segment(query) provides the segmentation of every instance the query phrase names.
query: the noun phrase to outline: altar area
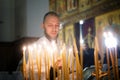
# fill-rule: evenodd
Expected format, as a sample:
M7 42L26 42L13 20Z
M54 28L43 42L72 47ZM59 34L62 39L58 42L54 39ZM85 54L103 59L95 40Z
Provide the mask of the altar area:
M55 55L52 56L52 63L53 69L52 73L50 71L50 56L48 55L52 55L46 50L45 52L47 53L43 53L46 55L44 59L45 63L45 78L46 80L50 80L51 75L49 74L53 74L53 79L56 80L102 80L100 79L104 80L108 79L109 80L119 80L119 68L120 64L119 48L114 46L117 46L112 44L107 45L106 51L103 64L101 61L102 57L101 59L100 55L98 51L99 49L97 39L95 36L95 48L93 49L88 48L84 49L84 47L81 42L80 45L80 55L78 55L78 53L75 39L74 38L73 43L74 49L70 48L69 47L68 53L67 53L65 45L63 45L61 49L62 51L60 55L58 56L57 54L57 57L61 57L62 61L62 68L60 69L55 67L58 65L55 65ZM37 76L37 80L42 80L42 67L41 69L42 61L42 56L39 56L42 54L39 45L33 44L32 45L24 46L23 49L23 69L23 77L27 80L36 80L36 76ZM29 61L29 72L27 72L26 59L25 55L26 53L27 47L28 49L28 53L27 53L30 60ZM35 72L34 67L35 67L33 63L33 58L32 54L34 54L36 56L36 60L37 70L38 71L36 75L34 75ZM114 38L112 34L105 34L109 36L109 38L114 40ZM25 78L29 76L29 79L27 78ZM72 55L73 53L74 55L74 56Z

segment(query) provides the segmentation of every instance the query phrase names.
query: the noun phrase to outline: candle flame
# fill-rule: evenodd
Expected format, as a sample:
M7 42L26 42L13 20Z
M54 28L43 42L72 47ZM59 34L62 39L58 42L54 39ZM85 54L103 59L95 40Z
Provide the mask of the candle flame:
M24 46L23 49L24 52L26 50L26 46Z
M113 35L111 32L104 32L104 34L103 34L105 38L105 43L106 47L111 48L118 46L117 45L117 40ZM111 42L111 40L112 40L112 41Z
M53 40L52 43L53 51L55 52L57 49L57 47L55 43L55 40Z
M38 49L37 49L39 53L41 50L41 45L38 45Z
M69 48L69 53L72 52L72 48Z
M31 52L33 49L33 47L29 45L28 48Z
M33 46L36 50L37 46L34 42Z
M84 22L85 21L81 20L80 19L79 24L83 24Z

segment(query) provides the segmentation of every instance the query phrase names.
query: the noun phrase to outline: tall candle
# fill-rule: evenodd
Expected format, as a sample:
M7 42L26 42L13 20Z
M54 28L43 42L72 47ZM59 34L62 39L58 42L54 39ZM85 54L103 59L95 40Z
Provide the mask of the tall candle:
M54 54L52 58L53 58L53 76L54 80L55 80L55 75L56 77L55 70L55 66L56 68L55 63Z
M72 56L72 80L74 80L74 58Z
M33 49L32 46L29 46L29 62L30 72L30 76L31 78L29 79L34 80L34 71L33 64L32 53Z
M67 75L67 71L66 58L66 52L65 47L62 55L63 63L63 67L64 71L63 72L64 76L64 80L68 80Z
M27 79L27 75L26 68L26 62L25 57L26 47L24 45L23 50L23 74L25 79Z
M68 74L67 72L68 76L68 80L69 79L70 67L70 61L72 50L73 49L69 48L68 59L68 64L67 68Z
M109 49L110 51L110 56L112 64L113 70L114 79L116 80L116 76L115 73L116 75L115 70L115 64L113 55L112 50L113 49Z
M81 65L81 80L83 79L83 50L82 46L83 47L81 42L80 47L80 53Z
M69 80L67 79L66 68L66 54L65 45L64 43L62 50L61 57L62 55L62 64L63 62L62 67L62 71L63 79L65 80Z
M94 56L95 68L96 76L96 80L99 80L99 71L98 58L98 46L97 48L98 44L97 46L98 42L97 44L97 38L95 36L95 45Z
M56 72L57 66L55 61L57 60L54 58L57 58L56 53L57 55L57 50L56 41L53 40L51 44L51 45L53 49L54 50L50 52L52 53L50 54L52 58L53 71L53 76L54 80L55 80L56 76Z
M36 58L36 62L38 73L37 72L38 76L38 80L39 78L39 72L40 74L39 69L39 59L38 61L39 57L37 49L37 46L34 42L33 47L33 52Z
M110 75L110 63L109 59L108 48L106 48L106 55L107 59L108 71L108 76L109 80L111 80Z
M47 61L46 54L47 54L46 50L43 51L45 51L44 55L45 54L44 58L45 64L45 74L46 80L47 80Z
M81 77L82 76L81 73L82 69L81 71L80 59L79 61L78 53L76 43L76 41L74 37L74 42L73 42L75 54L75 59L76 57L75 61L76 59L76 68L77 80L79 80ZM82 80L82 79L81 78L81 80Z
M41 60L42 56L41 54L42 54L41 50L39 53L40 53L40 58L39 56L40 60L39 58L40 62L40 69L39 67L40 71L40 80L41 80L41 68L42 64L41 66L42 62L42 58Z
M119 80L119 74L118 63L117 52L117 48L115 46L115 64L116 70L117 80Z
M40 65L41 67L40 62L40 48L39 46L38 50L34 50L36 51L36 61L38 72L38 80L40 80L40 75L41 77L40 70Z
M46 54L46 68L47 74L46 72L47 76L46 75L47 79L48 80L50 80L50 75L49 77L50 71L50 56L48 55L48 51Z
M58 65L56 65L57 67L55 68L57 68L56 72L58 77L58 80L62 79L59 77L61 77L60 72ZM59 57L57 53L56 57L57 61L62 59L60 57L60 55ZM56 62L56 61L55 60L55 62Z

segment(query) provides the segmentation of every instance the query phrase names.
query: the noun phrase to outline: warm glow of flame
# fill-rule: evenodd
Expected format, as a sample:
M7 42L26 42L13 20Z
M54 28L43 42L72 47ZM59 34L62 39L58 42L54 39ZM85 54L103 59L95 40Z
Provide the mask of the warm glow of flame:
M80 19L79 24L83 24L84 22L85 21L81 20Z
M107 37L108 36L106 32L104 32L103 35L106 39Z
M26 50L26 46L24 46L23 49L24 52Z
M72 52L72 48L69 48L69 52Z
M41 48L41 44L40 46L39 44L37 49L40 54Z
M105 38L105 44L107 48L112 48L117 46L117 40L113 35L111 32L104 32L104 34L103 34Z
M82 44L83 46L84 40L82 39L80 39L80 44Z
M34 42L33 46L36 50L37 46Z
M57 50L57 46L56 45L55 40L52 41L53 52Z
M33 51L33 47L29 45L28 48L30 51Z

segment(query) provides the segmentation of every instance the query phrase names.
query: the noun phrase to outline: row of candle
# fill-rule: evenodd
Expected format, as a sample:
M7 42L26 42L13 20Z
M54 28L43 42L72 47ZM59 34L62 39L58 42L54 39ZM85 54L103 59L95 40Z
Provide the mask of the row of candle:
M41 62L40 49L38 51L36 47L38 46L34 45L32 46L34 47L30 46L26 47L25 45L23 48L23 70L24 78L27 80L28 78L28 76L31 80L35 80L34 77L34 66L35 68L34 63L33 56L37 57L36 58L36 62L38 73L38 77L39 75L38 79L40 80L40 75L41 77L40 73L41 75ZM25 58L27 58L26 55L28 56L28 60Z
M74 48L73 49L71 48L69 49L69 53L67 53L65 45L63 47L62 45L62 50L60 55L55 56L53 53L52 58L52 63L53 69L54 75L53 73L54 80L56 79L56 75L57 75L57 79L60 80L70 80L70 63L72 63L72 80L74 80L76 75L76 80L83 80L83 50L81 45L80 50L81 50L80 52L80 56L78 56L78 53L75 39L73 40L73 44ZM28 49L29 61L28 59L29 63L29 66L31 66L30 71L30 78L31 80L35 80L34 77L34 69L33 56L32 56L33 54L36 55L36 61L38 73L38 80L41 80L41 71L42 61L41 61L43 57L43 56L39 54L45 54L45 74L46 80L50 80L50 68L51 64L50 66L51 61L50 58L51 60L50 56L49 51L45 50L44 52L46 53L42 53L40 49L37 49L42 47L35 48L37 47L35 46L33 47L29 46ZM118 67L115 66L118 66L117 57L117 51L115 47L114 52L110 52L112 51L109 49L110 53L110 58L112 62L113 71L114 75L115 80L116 79L115 75L117 75L117 79L119 79ZM96 75L96 79L99 80L101 75L98 73L100 73L99 70L99 65L98 60L99 62L98 56L98 52L99 50L98 45L97 38L95 38L94 58ZM27 67L26 62L27 64L25 56L27 49L27 47L24 47L23 50L23 70L24 78L25 76L27 80L28 74L27 70L26 65ZM59 69L55 63L56 63L56 58L61 58L62 60L62 69ZM109 66L110 68L109 62L110 64L109 60L108 49L107 50L107 54L106 52L107 57L108 71L108 76L110 80L110 73ZM76 69L76 74L74 73L75 67ZM74 57L75 59L76 63L75 65L74 61ZM73 54L72 59L70 54ZM54 51L55 54L58 54L56 53L58 52ZM76 67L74 66L76 65Z
M30 78L31 80L35 80L34 71L34 66L35 68L34 64L33 55L36 56L36 62L38 74L38 80L41 80L41 73L42 61L41 61L43 57L42 55L39 54L44 54L45 58L44 56L45 64L45 74L46 80L50 80L50 66L51 66L50 62L51 64L50 60L51 62L50 58L51 60L50 55L52 55L47 52L50 52L46 50L41 52L41 51L42 50L37 48L42 48L37 45L32 45L34 46L27 46L29 47L25 46L23 48L23 73L26 80L28 76L30 73ZM80 77L83 75L80 76L78 75L82 73L79 57L77 54L77 52L76 52L74 57L73 55L73 51L72 46L68 51L68 52L67 54L65 43L62 48L63 48L60 55L55 56L53 53L52 58L52 63L53 69L54 75L53 73L54 80L56 79L56 74L58 79L59 80L64 80L62 79L69 80L70 78L69 73L70 75L71 57L72 59L72 80L74 80L75 77L73 76L75 76L74 71L75 68L73 67L75 66L74 62L74 58L77 58L75 59L76 61L76 65L77 71L76 69L77 76L77 80L81 78ZM62 62L62 69L59 69L56 64L56 58L61 58ZM29 71L28 73L27 71L27 64L25 55L27 54L28 55ZM55 54L58 54L56 53L58 52L54 51ZM74 46L76 47L76 43ZM44 52L46 53L41 53Z
M97 77L96 78L96 80L101 80L101 78L102 78L107 75L108 75L108 80L114 80L112 79L117 80L119 80L118 64L117 51L117 46L115 40L115 39L112 34L113 33L106 33L105 36L105 41L106 43L104 44L108 44L106 46L106 56L107 60L108 70L107 72L103 72L101 66L102 64L99 63L101 62L98 58L99 53L98 55L99 51L99 46L98 41L96 36L95 38L95 42L94 55L95 69L95 74L93 71L93 76ZM110 74L111 74L110 69L110 60L112 64L112 65L113 79ZM112 39L112 43L111 41Z
M114 80L119 80L119 74L118 70L119 72L118 67L118 63L117 50L117 38L115 38L116 36L116 34L113 35L113 33L109 31L105 31L107 32L103 32L105 33L103 34L105 39L106 51L107 60L108 70L108 76L109 80L113 80L112 79L110 76L110 60L112 64L113 75L114 77ZM112 40L112 41L111 42L111 40Z

